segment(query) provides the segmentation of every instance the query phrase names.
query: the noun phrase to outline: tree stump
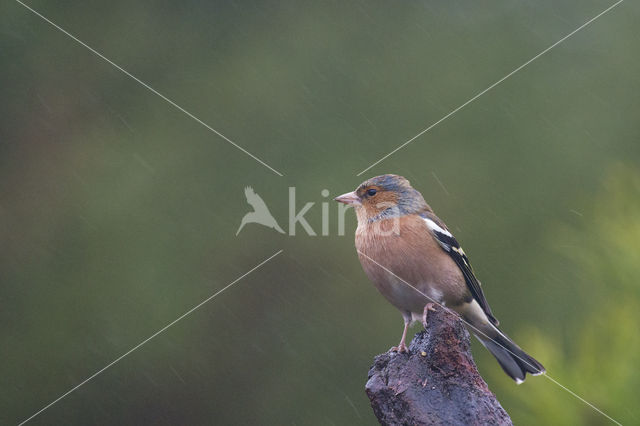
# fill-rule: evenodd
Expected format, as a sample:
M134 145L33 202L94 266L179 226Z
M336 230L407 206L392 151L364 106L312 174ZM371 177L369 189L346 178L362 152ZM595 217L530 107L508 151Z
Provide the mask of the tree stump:
M512 425L511 420L478 372L470 351L470 336L459 316L438 306L435 312L429 312L427 330L417 334L410 344L408 353L389 352L376 356L368 375L366 390L375 414L382 425Z

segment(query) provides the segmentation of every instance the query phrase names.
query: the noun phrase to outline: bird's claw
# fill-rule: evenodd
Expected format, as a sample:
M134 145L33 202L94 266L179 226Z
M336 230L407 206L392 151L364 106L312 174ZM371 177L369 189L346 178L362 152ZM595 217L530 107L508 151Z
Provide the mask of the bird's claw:
M390 350L390 351L399 353L403 353L408 352L408 350L406 344L403 342L397 346L392 347Z
M436 312L435 311L437 310L435 308L436 304L431 302L430 302L425 305L423 312L422 321L422 323L424 328L426 329L428 324L427 321L427 317L428 311Z

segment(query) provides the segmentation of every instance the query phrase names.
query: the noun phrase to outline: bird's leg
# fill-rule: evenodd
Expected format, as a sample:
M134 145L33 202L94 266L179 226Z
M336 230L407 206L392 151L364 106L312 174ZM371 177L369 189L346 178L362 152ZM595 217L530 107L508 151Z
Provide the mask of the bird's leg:
M405 342L408 328L411 321L411 317L407 318L407 316L403 314L404 322L404 328L401 339L399 345L391 348L391 351L401 353L407 352L407 347Z
M435 311L435 308L436 304L434 303L430 302L425 305L423 312L422 319L422 324L426 331L427 328L427 319L428 311Z

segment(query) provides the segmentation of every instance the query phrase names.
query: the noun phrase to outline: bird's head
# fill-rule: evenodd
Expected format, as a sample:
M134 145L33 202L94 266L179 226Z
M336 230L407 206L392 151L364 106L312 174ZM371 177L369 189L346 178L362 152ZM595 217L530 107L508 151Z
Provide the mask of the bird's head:
M411 186L407 179L399 175L387 174L368 179L358 186L355 191L347 193L335 198L336 201L351 205L355 208L359 222L364 221L372 222L378 220L402 216L408 214L416 213L429 209L421 194Z

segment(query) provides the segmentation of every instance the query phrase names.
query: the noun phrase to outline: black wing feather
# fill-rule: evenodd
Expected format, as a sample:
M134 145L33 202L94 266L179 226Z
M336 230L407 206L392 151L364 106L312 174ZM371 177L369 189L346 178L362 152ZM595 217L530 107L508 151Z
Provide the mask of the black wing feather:
M472 270L469 260L457 241L452 235L446 235L431 228L432 233L445 252L447 252L457 265L463 274L466 283L473 297L479 304L491 322L496 326L500 323L494 316L482 290L480 283L475 276ZM433 220L431 217L427 219Z

